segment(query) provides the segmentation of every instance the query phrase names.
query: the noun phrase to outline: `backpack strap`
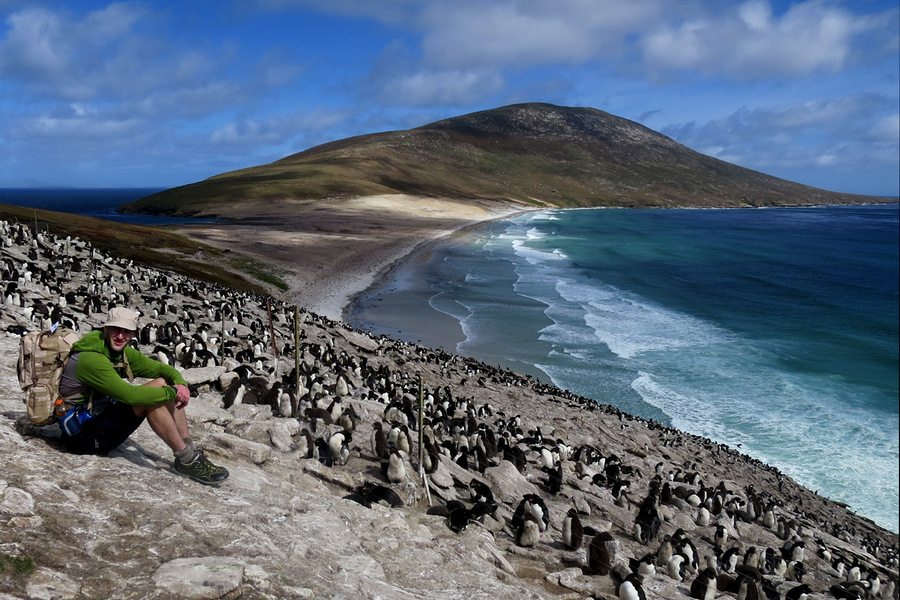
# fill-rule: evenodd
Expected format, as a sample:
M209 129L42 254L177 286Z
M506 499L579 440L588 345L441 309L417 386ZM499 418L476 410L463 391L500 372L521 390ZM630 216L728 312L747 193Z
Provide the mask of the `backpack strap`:
M129 382L133 382L134 376L129 363L125 350L123 348L122 357L122 361L113 365L115 369L124 368L127 378Z

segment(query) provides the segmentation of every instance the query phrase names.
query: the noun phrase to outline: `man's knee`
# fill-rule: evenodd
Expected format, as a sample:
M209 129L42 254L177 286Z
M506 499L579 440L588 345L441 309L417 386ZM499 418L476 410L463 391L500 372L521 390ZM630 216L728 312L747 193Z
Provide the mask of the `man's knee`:
M170 401L165 403L149 405L133 405L132 409L135 415L139 417L146 418L150 417L152 412L163 409L167 412L173 412L169 408L170 406L174 406L174 402Z

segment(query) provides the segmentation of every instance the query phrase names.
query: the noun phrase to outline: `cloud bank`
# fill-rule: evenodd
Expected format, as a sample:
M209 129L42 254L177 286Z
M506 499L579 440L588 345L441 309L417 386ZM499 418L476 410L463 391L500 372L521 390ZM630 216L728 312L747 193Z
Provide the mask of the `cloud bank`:
M752 168L842 192L898 193L898 90L900 10L890 1L859 3L830 1L723 3L707 0L672 3L661 0L433 0L387 0L375 3L358 0L240 0L219 3L214 14L203 4L148 0L144 2L55 2L51 5L13 1L0 4L0 180L2 185L176 185L275 159L319 143L373 131L411 127L450 116L527 100L593 107L639 121L695 149Z

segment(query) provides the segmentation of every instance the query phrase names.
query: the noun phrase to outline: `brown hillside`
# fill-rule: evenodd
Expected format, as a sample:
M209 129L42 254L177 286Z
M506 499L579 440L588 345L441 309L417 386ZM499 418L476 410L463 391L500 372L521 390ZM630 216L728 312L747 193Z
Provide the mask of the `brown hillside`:
M592 206L659 207L690 206L763 206L867 203L889 201L882 198L835 193L787 181L703 155L637 123L591 108L575 108L533 103L515 105L454 117L410 130L370 134L327 143L267 164L222 174L197 183L168 190L131 204L128 211L174 214L213 214L225 216L249 203L402 193L419 196L523 202L535 206L581 207Z

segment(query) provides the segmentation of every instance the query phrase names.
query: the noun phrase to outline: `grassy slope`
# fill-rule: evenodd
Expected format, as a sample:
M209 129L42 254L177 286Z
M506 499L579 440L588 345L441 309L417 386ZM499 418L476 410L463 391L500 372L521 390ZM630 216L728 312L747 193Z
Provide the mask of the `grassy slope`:
M268 205L283 201L311 199L326 203L328 197L399 193L467 199L512 200L540 206L626 206L630 207L799 205L877 202L877 198L830 192L780 179L702 155L636 123L594 109L557 107L543 104L523 104L469 114L410 130L365 135L325 144L269 164L221 174L204 181L161 192L130 205L130 211L169 214L203 214L228 215L230 211L259 201Z

